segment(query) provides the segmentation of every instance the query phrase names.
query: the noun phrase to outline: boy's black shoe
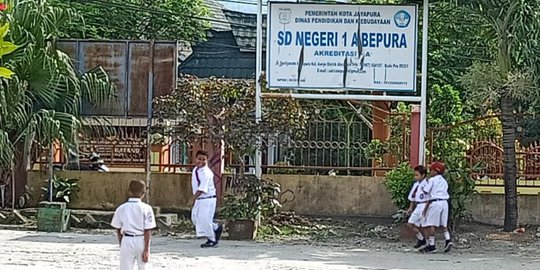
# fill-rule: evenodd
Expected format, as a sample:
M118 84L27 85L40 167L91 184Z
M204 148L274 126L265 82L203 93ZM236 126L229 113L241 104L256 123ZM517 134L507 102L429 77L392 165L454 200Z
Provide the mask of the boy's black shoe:
M217 246L217 242L212 241L208 240L206 243L202 244L201 243L201 248L209 248Z
M454 244L453 243L451 240L446 240L444 250L445 253L450 252Z
M214 231L215 233L216 242L217 244L220 240L221 236L223 232L223 226L222 224L218 224L218 228Z
M428 244L427 243L425 239L423 240L417 240L417 242L415 246L414 247L415 249L419 249L424 247Z
M432 253L436 251L436 247L434 246L429 246L429 245L425 247L422 251L424 253Z

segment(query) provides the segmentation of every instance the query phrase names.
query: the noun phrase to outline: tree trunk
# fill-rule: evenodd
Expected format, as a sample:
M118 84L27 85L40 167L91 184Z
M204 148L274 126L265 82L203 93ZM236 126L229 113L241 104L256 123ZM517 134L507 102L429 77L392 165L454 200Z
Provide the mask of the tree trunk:
M214 181L216 190L216 194L218 198L217 202L219 207L221 205L222 195L222 186L223 188L222 180L224 169L224 146L223 148L224 143L221 141L217 142L217 143L211 140L207 140L205 145L205 149L207 150L209 155L208 166L212 171L214 175Z
M15 186L14 188L15 194L11 194L12 198L14 202L18 202L20 197L25 191L25 187L27 184L28 172L29 160L29 156L25 152L25 148L24 143L20 143L16 145L15 152L15 165L14 170L15 182ZM15 208L15 205L11 206Z
M504 173L505 189L505 208L504 231L510 232L516 229L518 225L517 180L516 157L516 147L515 143L516 139L515 120L513 112L513 103L512 99L504 97L501 101L503 140Z

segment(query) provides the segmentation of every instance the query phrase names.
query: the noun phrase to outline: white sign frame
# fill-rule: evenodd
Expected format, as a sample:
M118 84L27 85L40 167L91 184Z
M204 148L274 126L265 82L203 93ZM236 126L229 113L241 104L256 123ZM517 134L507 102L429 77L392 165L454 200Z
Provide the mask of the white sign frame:
M388 92L404 92L413 93L417 91L418 27L418 5L413 4L405 5L376 5L312 3L269 2L268 7L266 70L269 89L324 90L342 90ZM374 68L369 70L363 68L369 63L368 57L359 53L378 54L378 58L387 58L396 59L395 55L400 53L396 50L392 52L393 56L383 55L384 50L391 50L387 48L364 48L358 51L358 58L340 57L338 62L334 56L334 62L327 61L331 56L312 56L304 61L302 72L306 70L304 74L298 71L298 61L302 48L310 53L304 53L304 57L318 50L307 46L300 47L291 45L291 50L295 50L299 56L295 56L297 62L289 62L297 65L289 65L284 68L277 68L278 63L286 63L291 58L291 54L275 57L276 50L281 50L284 46L278 46L276 40L278 33L283 35L284 31L275 30L276 26L280 24L279 19L286 20L295 25L288 33L292 33L292 37L288 36L288 41L294 44L296 29L317 29L317 25L312 24L313 20L308 23L294 22L296 18L291 18L293 13L299 14L308 11L322 10L329 10L354 12L359 11L369 11L386 10L380 14L387 15L382 20L389 21L389 14L393 14L392 19L398 14L404 12L409 15L407 26L399 28L398 21L392 20L389 25L361 25L362 31L373 32L375 28L393 29L398 34L406 35L407 40L407 58L403 64L397 64L389 59L375 63L371 63ZM353 31L358 28L357 23L345 24L340 33L345 33L343 42L347 40L347 33L352 33L348 39L351 40L354 34L363 35L364 33ZM318 74L319 67L305 67L310 63L327 63L331 65L338 65L334 68L329 68L327 73ZM387 66L392 70L402 70L407 75L399 74L399 78L407 78L393 81L387 80ZM331 49L338 53L350 54L357 47L346 48L342 47ZM357 67L350 67L345 78L343 75L344 61ZM384 80L376 79L376 68L384 70ZM292 10L289 19L284 12L276 14L280 10ZM371 83L362 83L368 75L372 79ZM306 80L313 80L313 83L306 83ZM284 41L285 37L281 36L280 42ZM398 85L406 82L406 87ZM301 82L297 83L299 74ZM364 38L359 40L364 43ZM324 23L318 27L324 27ZM275 79L278 75L279 81Z

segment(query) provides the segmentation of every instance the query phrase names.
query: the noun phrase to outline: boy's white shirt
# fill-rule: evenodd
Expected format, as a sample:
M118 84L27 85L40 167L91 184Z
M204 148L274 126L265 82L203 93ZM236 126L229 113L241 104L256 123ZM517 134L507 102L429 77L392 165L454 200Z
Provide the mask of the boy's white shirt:
M420 181L415 181L415 182L408 196L408 200L411 202L426 202L430 200L429 195L424 193L424 189L427 184L428 180L424 179ZM415 192L416 190L416 194L412 194Z
M411 202L416 202L416 196L419 192L419 191L421 192L420 188L419 190L420 183L419 181L415 181L412 188L411 189L408 196L408 200Z
M430 178L422 189L424 193L429 195L431 200L432 199L441 199L445 200L449 199L448 188L448 184L445 178L441 175L437 175Z
M214 181L214 174L208 166L206 166L201 168L195 167L192 172L192 191L194 196L198 191L204 192L202 196L208 197L206 196L216 196L216 191ZM200 184L197 179L197 173L200 181Z
M116 210L112 219L111 226L117 229L120 229L122 233L125 233L138 236L143 235L145 230L148 230L156 228L156 223L154 214L151 206L141 201L141 199L135 198L130 198L127 202L119 206Z

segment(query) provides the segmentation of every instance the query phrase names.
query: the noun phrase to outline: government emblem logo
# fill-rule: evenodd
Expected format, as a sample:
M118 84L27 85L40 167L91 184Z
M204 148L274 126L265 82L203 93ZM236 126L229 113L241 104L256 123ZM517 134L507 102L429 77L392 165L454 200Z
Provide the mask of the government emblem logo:
M407 28L409 25L411 21L411 16L407 11L403 10L401 10L394 15L394 21L397 27L400 28Z

